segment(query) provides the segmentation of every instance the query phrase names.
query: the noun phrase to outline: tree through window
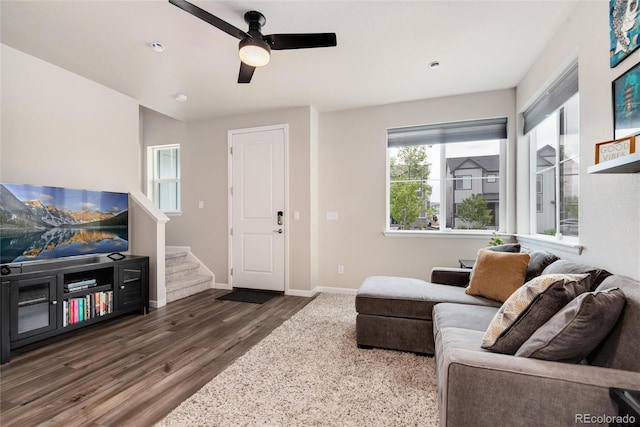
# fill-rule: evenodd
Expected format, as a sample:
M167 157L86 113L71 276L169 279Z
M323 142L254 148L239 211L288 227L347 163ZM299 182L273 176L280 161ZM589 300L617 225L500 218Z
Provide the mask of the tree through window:
M418 126L388 130L388 154L389 158L388 179L388 209L389 217L388 228L392 230L426 230L461 229L499 230L499 210L502 194L502 156L506 139L506 118Z

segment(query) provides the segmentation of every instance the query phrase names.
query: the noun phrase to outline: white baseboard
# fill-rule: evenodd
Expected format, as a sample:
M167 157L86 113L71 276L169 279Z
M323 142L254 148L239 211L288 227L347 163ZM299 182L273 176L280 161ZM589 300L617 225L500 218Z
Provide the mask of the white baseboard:
M344 294L356 296L358 290L356 289L351 289L343 288L331 287L321 286L316 288L317 292L326 293Z
M318 293L317 289L314 288L314 289L310 291L302 290L290 289L285 292L285 295L295 296L302 297L310 298L314 296Z
M214 289L231 290L232 290L232 286L230 284L220 283L214 283L212 288Z
M284 293L287 295L305 297L309 298L314 296L320 293L325 293L344 294L351 295L355 296L357 293L357 289L349 289L333 287L319 286L310 291L290 289Z
M150 308L158 308L166 306L166 299L164 299L159 301L157 300L149 300L149 304Z

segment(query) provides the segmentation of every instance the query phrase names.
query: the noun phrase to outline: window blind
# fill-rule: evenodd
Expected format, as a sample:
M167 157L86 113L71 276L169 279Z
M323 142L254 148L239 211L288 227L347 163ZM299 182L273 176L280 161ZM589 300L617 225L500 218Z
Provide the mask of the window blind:
M507 118L494 118L490 119L486 119L437 124L424 125L392 129L388 129L388 147L397 147L417 145L426 145L459 142L481 141L486 140L505 139L507 136Z
M523 111L524 130L524 134L529 132L549 115L559 108L579 90L578 83L578 63L574 62L557 78L543 94L534 101L532 105Z

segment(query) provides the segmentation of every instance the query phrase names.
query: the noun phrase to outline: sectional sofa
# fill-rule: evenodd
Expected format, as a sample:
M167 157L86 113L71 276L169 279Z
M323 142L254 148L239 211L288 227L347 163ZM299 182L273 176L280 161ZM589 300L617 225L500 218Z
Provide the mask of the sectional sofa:
M561 259L547 252L528 253L522 282L504 302L478 295L470 295L470 283L479 271L455 268L437 268L432 271L431 282L410 278L378 276L367 278L359 289L356 299L357 320L356 325L358 346L362 348L382 347L436 356L440 418L440 426L490 426L573 425L595 420L609 422L620 413L618 406L610 396L610 388L640 389L640 283L624 276L612 275L603 270ZM505 329L495 332L496 320L504 322L510 315L512 321ZM514 314L513 305L523 305L517 298L529 300L527 307ZM544 305L553 306L552 313L540 314ZM504 272L494 268L497 279ZM548 286L542 291L533 291L537 284L538 288Z

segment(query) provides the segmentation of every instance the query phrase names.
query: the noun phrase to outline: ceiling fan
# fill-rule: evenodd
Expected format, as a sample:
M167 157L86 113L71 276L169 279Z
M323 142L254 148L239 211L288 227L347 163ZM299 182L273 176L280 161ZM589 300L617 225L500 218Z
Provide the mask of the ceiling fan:
M202 9L184 0L169 0L170 3L199 18L232 36L240 40L239 47L239 54L241 61L238 83L249 83L256 68L268 64L271 50L281 50L324 47L332 47L337 45L336 33L275 34L262 35L261 28L267 20L260 12L254 11L245 12L244 19L249 26L248 33L230 24Z

